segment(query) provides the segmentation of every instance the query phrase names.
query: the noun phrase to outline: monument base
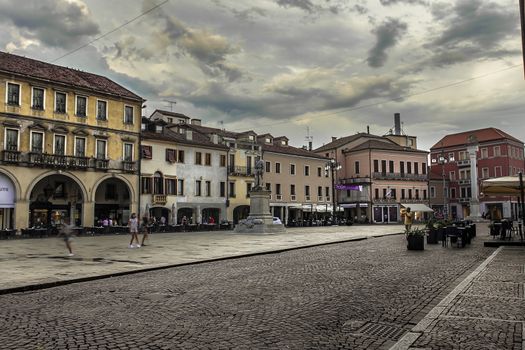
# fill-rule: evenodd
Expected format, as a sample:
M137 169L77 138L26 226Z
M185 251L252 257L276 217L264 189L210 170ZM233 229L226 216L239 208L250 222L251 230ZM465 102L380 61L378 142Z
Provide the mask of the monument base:
M250 193L250 214L247 219L240 220L239 224L235 226L234 233L253 234L276 234L285 232L285 228L283 224L273 224L273 218L270 212L270 192L262 189L256 189Z

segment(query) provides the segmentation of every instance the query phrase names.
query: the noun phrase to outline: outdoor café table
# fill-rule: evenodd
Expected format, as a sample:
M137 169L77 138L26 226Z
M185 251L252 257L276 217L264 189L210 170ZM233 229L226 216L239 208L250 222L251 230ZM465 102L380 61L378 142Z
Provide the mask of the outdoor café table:
M215 229L217 225L215 224L206 223L201 225L203 229L207 231L211 231Z

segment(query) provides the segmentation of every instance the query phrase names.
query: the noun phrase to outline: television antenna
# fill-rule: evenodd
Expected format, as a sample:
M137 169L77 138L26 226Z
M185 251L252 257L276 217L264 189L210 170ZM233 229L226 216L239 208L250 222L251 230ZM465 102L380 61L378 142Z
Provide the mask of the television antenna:
M174 106L177 102L176 101L168 100L164 100L162 101L166 102L170 104L170 111L173 112L173 108Z

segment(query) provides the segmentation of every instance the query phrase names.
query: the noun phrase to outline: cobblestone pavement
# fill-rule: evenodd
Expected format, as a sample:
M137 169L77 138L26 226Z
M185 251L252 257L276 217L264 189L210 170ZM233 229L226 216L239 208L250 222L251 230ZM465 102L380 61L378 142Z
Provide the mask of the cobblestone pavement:
M4 240L0 241L0 293L16 288L68 281L81 278L86 278L174 265L292 248L403 232L404 227L400 225L373 225L367 226L356 225L352 226L337 226L289 228L286 233L275 235L246 235L234 234L230 231L195 232L189 233L154 233L147 242L148 246L135 249L128 249L130 236L125 234L104 236L85 236L76 238L73 243L75 257L68 257L66 248L62 239L54 238Z
M407 251L404 237L398 235L242 258L191 265L70 285L30 292L0 295L0 348L5 349L332 349L388 349L419 323L435 306L494 252L494 248L483 248L481 239L477 238L465 249L427 245L424 251ZM481 346L476 349L513 349L521 345L521 323L501 322L500 316L514 316L516 321L523 319L523 306L518 298L523 296L523 289L503 286L507 282L523 282L522 251L506 251L501 260L498 256L489 267L478 276L461 297L437 320L428 336L421 336L413 347L474 349L474 342ZM498 278L498 269L511 272L512 281L498 281L487 289L482 285L489 279ZM486 319L470 328L459 317L471 311ZM494 294L511 304L491 302ZM517 261L509 270L509 256Z
M525 269L524 260L525 252L523 248L502 247L480 268L469 276L448 296L439 304L417 325L409 332L405 338L413 338L404 345L402 340L392 349L497 349L523 349L525 344L523 340L525 325L525 301L524 297Z

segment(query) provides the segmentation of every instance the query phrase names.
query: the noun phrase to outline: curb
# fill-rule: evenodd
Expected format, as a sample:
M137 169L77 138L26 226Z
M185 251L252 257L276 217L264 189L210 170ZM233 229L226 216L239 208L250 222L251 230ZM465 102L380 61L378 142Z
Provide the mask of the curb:
M23 292L41 290L76 283L86 282L140 273L167 269L177 267L196 265L205 263L216 262L249 257L281 253L289 251L342 243L366 240L372 238L378 238L402 234L403 233L397 233L393 234L383 234L375 236L360 236L344 240L320 243L274 250L249 253L245 254L208 259L153 267L118 272L107 274L70 279L23 286L4 289L0 289L0 295L10 294Z

